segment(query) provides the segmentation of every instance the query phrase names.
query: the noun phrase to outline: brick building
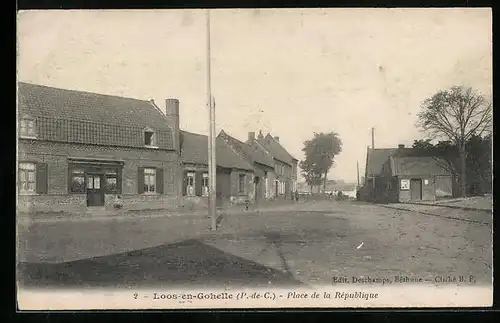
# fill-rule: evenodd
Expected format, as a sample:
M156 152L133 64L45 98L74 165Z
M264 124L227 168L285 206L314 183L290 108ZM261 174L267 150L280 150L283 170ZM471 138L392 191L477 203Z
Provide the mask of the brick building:
M249 164L253 166L254 174L254 199L257 204L259 200L274 197L274 192L271 188L269 183L273 183L275 178L276 178L273 158L268 151L257 142L255 136L255 132L249 132L247 141L243 142L231 136L222 130L218 136L228 145L242 158L246 160Z
M18 208L20 212L56 211L86 213L114 211L121 205L123 210L161 208L166 209L178 206L179 160L179 102L175 99L166 99L166 115L151 101L62 89L25 83L18 83Z
M216 184L216 194L218 206L225 206L237 204L243 204L247 200L251 200L255 194L253 185L254 179L254 172L252 166L233 150L219 135L216 139L216 161L217 165ZM196 208L203 208L207 207L208 197L209 174L208 169L208 136L182 131L180 132L181 152L181 157L183 168L182 195L183 196L181 206Z
M297 189L297 166L298 160L289 154L287 150L280 144L279 137L268 134L264 137L260 131L256 142L266 150L273 158L275 171L274 170L275 177L274 179L268 178L272 187L272 196L276 198L289 199L292 197L292 193Z
M448 197L453 195L453 188L454 178L451 173L446 160L443 156L433 155L432 152L426 152L413 148L405 148L402 144L398 148L384 149L373 149L367 148L367 162L365 170L365 183L360 193L363 200L369 200L383 202L403 202L429 200L434 200L441 197Z

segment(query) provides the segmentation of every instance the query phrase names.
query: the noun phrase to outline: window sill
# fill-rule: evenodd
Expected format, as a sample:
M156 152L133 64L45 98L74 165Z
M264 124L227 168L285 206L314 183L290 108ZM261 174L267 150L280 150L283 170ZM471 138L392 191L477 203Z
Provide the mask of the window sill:
M35 192L30 192L22 191L17 194L20 196L32 196L39 195L39 194Z
M145 192L141 193L141 195L161 195L159 193L155 192Z
M22 139L37 139L37 137L35 136L24 135L20 135L19 138Z
M159 149L159 147L157 146L152 146L146 145L143 147L150 149Z

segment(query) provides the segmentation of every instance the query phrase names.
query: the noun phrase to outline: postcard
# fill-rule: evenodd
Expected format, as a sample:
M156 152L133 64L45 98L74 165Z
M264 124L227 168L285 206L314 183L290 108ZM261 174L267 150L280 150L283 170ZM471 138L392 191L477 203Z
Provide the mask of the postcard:
M492 303L492 16L490 8L390 9L289 9L75 10L31 10L17 12L17 299L19 310L153 309L490 307Z

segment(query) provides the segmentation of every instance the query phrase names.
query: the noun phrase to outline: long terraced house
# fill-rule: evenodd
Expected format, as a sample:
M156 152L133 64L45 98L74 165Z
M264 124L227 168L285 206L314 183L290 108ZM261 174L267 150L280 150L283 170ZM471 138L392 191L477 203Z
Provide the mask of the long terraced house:
M117 210L165 209L177 207L181 179L179 169L179 101L175 99L166 99L166 114L152 101L56 88L26 83L18 83L18 211L23 212L67 212L80 214L110 212Z

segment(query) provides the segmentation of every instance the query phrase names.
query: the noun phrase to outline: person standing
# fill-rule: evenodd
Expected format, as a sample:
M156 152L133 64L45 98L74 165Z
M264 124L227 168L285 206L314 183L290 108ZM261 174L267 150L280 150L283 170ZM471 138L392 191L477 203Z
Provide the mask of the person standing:
M298 204L299 198L299 194L297 189L295 192L295 199Z

